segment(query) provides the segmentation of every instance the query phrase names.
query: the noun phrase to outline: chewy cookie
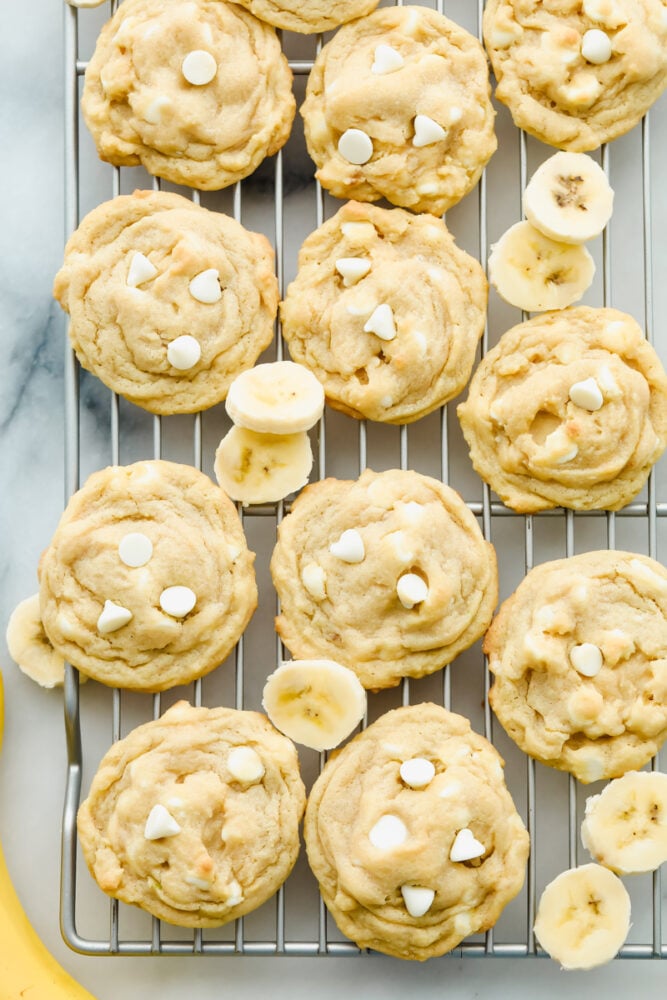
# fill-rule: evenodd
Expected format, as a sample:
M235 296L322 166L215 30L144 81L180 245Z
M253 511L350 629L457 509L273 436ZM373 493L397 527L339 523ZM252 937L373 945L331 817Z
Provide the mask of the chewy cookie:
M467 400L457 410L474 468L510 508L525 513L558 506L576 509L620 509L640 491L667 442L667 377L658 357L631 316L614 309L579 307L544 314L511 328L481 362L471 381Z
M195 708L181 700L157 720L138 727L106 752L76 821L81 845L90 872L106 894L144 909L162 920L186 927L210 927L224 924L260 906L278 889L291 871L299 851L298 828L306 800L294 744L278 733L260 713L222 708Z
M253 563L234 504L204 474L188 466L162 461L147 461L124 467L114 465L93 474L71 499L39 564L41 615L44 629L54 648L83 673L110 686L158 692L209 673L223 661L244 630L258 602Z
M489 742L471 730L468 720L433 704L421 704L388 712L349 743L329 761L312 788L303 825L309 863L320 884L321 893L340 930L358 944L399 958L423 960L451 951L466 936L490 928L522 887L530 840L503 780L503 761Z
M407 423L418 419L454 397L464 388L473 366L477 344L484 330L488 284L479 263L456 246L443 221L429 215L414 215L400 209L389 210L351 201L307 238L299 254L299 270L281 306L283 333L293 358L313 371L324 387L329 404L351 416L392 423Z
M497 0L487 0L483 21L484 41L497 80L496 97L509 108L516 125L550 145L572 151L589 151L629 131L643 116L667 85L667 7L663 0Z
M392 203L416 211L441 215L473 188L496 147L486 55L478 41L461 27L434 11L420 6L383 8L340 29L319 55L309 77L305 101L302 107L308 151L318 167L316 177L335 197L375 201L383 197Z
M571 773L584 783L618 776L641 767L656 753L667 736L667 569L647 557L620 551L596 551L539 565L528 573L514 594L503 603L483 643L495 680L489 696L494 711L509 735L525 752L551 766Z
M235 0L260 19L279 28L306 34L326 31L346 22L369 13L377 7L379 0L338 0L333 5L327 0Z
M101 379L108 387L151 412L165 414L201 411L223 400L234 377L251 366L271 341L278 302L278 284L274 272L274 253L264 236L249 232L230 217L209 211L176 194L139 190L130 196L119 196L90 211L67 243L63 265L55 278L54 295L70 316L69 336L81 364Z
M274 29L237 5L219 0L126 0L102 29L86 71L81 110L102 159L118 166L142 165L151 173L172 182L206 190L222 189L252 173L262 160L282 147L289 135L296 107L291 88L292 76Z
M497 568L494 548L484 540L476 521L457 493L438 481L412 471L390 470L379 474L367 469L356 482L328 479L307 486L280 525L270 571L282 606L275 627L295 659L332 659L355 671L366 688L377 689L396 685L402 677L419 677L438 670L475 642L489 625L497 599Z

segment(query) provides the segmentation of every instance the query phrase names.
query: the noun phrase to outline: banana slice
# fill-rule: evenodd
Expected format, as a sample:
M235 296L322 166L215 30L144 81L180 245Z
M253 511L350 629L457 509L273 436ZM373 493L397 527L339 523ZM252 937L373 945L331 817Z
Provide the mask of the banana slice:
M263 434L243 428L234 426L221 441L216 452L214 470L219 484L233 500L240 501L245 505L277 501L306 485L314 461L308 433L304 432L288 435Z
M23 672L42 687L49 688L63 685L65 669L64 659L52 646L43 629L40 611L39 595L35 594L20 602L11 614L7 627L6 638L9 653Z
M263 692L263 707L276 728L296 742L319 751L328 750L338 745L359 724L366 710L366 692L355 673L334 661L324 660L294 660L285 662L268 677Z
M632 771L609 783L601 793L587 799L581 834L582 843L595 860L618 874L637 874L656 870L667 858L667 774L656 772L642 772Z
M528 312L538 312L565 308L577 301L591 284L595 273L593 258L584 247L555 241L544 235L527 222L520 222L511 227L492 248L489 260L489 279L505 301Z
M547 953L565 969L590 969L611 960L618 952L627 937L630 925L630 898L621 880L606 868L596 864L589 864L563 872L547 885L541 897L534 929L538 940Z
M257 365L242 373L231 383L225 404L227 411L235 425L263 433L284 435L305 431L312 427L322 415L324 407L324 391L319 381L308 369L291 361L281 361Z
M571 244L581 244L599 235L607 224L612 214L614 195L604 172L596 162L583 153L559 152L545 161L533 175L524 192L523 201L524 213L531 224L546 236L554 240Z

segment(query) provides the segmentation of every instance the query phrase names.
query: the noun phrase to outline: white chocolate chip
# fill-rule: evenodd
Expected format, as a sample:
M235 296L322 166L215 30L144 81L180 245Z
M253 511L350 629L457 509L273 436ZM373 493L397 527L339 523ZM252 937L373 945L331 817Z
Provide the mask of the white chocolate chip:
M399 513L400 518L406 523L410 525L416 525L420 524L425 514L425 507L416 501L406 501L400 508Z
M365 332L373 333L381 339L385 341L391 341L396 337L397 333L392 310L388 304L384 303L377 306L366 323L363 328Z
M604 401L603 396L597 383L593 377L574 383L570 388L569 395L570 400L578 406L592 412L596 411L602 407Z
M561 425L545 438L544 445L546 457L555 464L563 464L575 458L578 453L578 446L572 442L563 425Z
M131 260L126 280L126 284L130 287L136 287L148 281L157 275L158 270L142 252L135 252Z
M435 894L434 890L422 887L407 885L402 885L401 890L407 912L412 916L416 918L423 916L431 907Z
M159 602L162 609L166 614L176 618L184 618L194 608L197 599L195 594L190 588L183 586L174 586L164 589L160 595Z
M410 609L423 602L427 598L429 591L427 584L418 574L408 573L400 577L396 586L397 595L404 608Z
M537 627L546 630L554 626L556 619L556 612L552 605L546 605L537 610L534 616L535 623Z
M326 575L324 569L316 563L309 563L302 568L301 575L301 581L304 587L311 597L318 601L326 599Z
M212 880L205 880L195 876L185 876L184 881L188 884L205 891L210 891L212 884Z
M102 611L97 620L97 629L100 634L108 634L119 629L128 623L133 617L132 612L125 608L109 600L106 600Z
M145 825L144 832L144 837L149 840L155 840L175 836L181 832L180 826L164 806L157 804L152 808Z
M177 796L171 796L167 801L167 807L175 809L179 809L184 807L185 803L183 799Z
M374 308L374 305L367 300L362 300L350 303L346 305L346 310L348 314L356 317L365 316Z
M476 839L470 829L464 828L458 832L452 845L449 857L452 862L462 862L474 859L484 854L485 848L483 844Z
M438 796L441 798L448 798L458 796L462 791L462 787L459 781L451 779L444 783L438 792Z
M233 907L239 905L244 899L241 886L235 879L228 885L228 895L225 901L228 907Z
M144 120L150 124L161 124L162 120L163 112L173 107L172 101L165 95L160 95L153 100L143 114Z
M560 88L560 93L566 102L576 107L583 109L591 106L595 101L602 91L602 85L592 73L584 72L577 73L571 83L565 85Z
M583 0L583 12L587 17L596 22L603 23L610 27L616 27L620 22L622 15L617 6L615 0Z
M331 554L348 563L360 563L365 557L365 547L362 537L356 529L348 529L343 531L338 541L332 543L329 547Z
M603 657L600 649L595 645L591 643L583 643L572 648L569 655L571 663L580 674L586 677L595 677L599 672L603 664Z
M143 566L148 563L152 556L153 550L153 546L151 540L144 534L140 532L128 532L121 540L118 547L118 552L120 560L127 566L135 568Z
M439 189L439 184L432 182L425 182L427 183L422 183L417 186L417 192L421 195L429 195L438 193Z
M230 562L235 562L237 558L241 555L242 551L242 547L236 544L229 543L227 547L227 552Z
M386 409L390 408L393 404L393 396L385 395L379 398L379 405Z
M373 156L373 143L369 136L362 130L355 128L349 128L341 136L338 142L338 152L344 159L353 164L358 165L363 165Z
M605 398L610 399L616 399L621 397L622 393L609 368L605 364L598 369L597 376L597 382L603 393Z
M237 780L246 784L255 783L265 775L265 768L260 756L251 746L238 746L231 750L227 759L227 767L232 776Z
M667 593L667 580L649 568L641 561L633 558L629 563L629 567L638 578L643 582L658 589L660 593Z
M197 340L193 336L186 334L178 337L167 345L167 358L171 366L180 371L189 370L197 364L201 356L201 346Z
M398 530L386 536L386 540L391 547L397 560L404 565L414 562L415 556L413 549L409 546L407 537L404 531Z
M403 57L396 49L389 45L381 44L375 48L374 61L371 67L372 73L379 75L391 73L403 67L404 63Z
M371 263L368 259L354 257L336 259L335 266L337 271L343 278L344 287L348 287L355 284L371 270Z
M457 106L452 106L449 111L449 120L451 124L455 124L459 122L463 117L463 113L462 109Z
M419 148L434 144L442 140L446 137L447 133L443 127L426 115L418 114L415 118L413 123L415 132L412 142L413 146Z
M435 775L435 768L431 761L424 758L413 758L402 763L400 767L400 776L404 783L414 789L420 789L426 787L433 779Z
M194 276L189 284L189 292L194 299L204 304L213 304L220 300L222 293L219 282L219 271L214 268L209 268Z
M181 68L182 73L187 82L196 86L202 86L211 82L217 74L217 65L213 56L208 52L204 50L193 50L187 54L183 60Z
M357 222L349 221L341 224L341 232L343 236L351 241L358 242L364 244L371 240L375 237L376 233L375 227L369 222Z
M466 913L458 913L454 919L454 929L456 934L459 938L465 936L471 932L472 928L472 923L470 915Z
M406 840L408 833L406 826L399 818L391 814L386 814L380 818L369 832L369 839L374 847L383 850L388 850L400 846Z
M425 356L427 352L428 345L427 336L422 332L417 330L412 332L412 336L418 347L421 356Z
M599 29L590 29L584 33L581 46L581 54L587 62L597 65L608 62L612 54L612 44L608 35L603 31Z
M569 451L559 457L555 460L557 464L565 464L573 460L577 456L578 452L578 446L575 444L573 444Z
M77 635L77 630L74 622L73 622L62 612L60 612L57 617L57 629L68 639L72 639Z

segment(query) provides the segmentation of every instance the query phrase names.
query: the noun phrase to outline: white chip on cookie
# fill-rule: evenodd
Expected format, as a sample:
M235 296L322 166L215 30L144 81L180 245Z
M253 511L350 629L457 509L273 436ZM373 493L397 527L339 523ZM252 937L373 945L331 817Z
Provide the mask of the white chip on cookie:
M375 824L369 832L369 839L376 848L383 850L389 850L402 845L408 837L408 829L400 818L391 814L384 814Z
M365 557L365 548L363 540L359 532L355 529L345 529L337 541L333 542L329 547L330 553L345 562L350 563L357 563L362 562Z
M384 341L390 341L396 338L397 332L393 312L390 306L386 302L377 306L363 327L364 331L374 334Z
M335 263L336 270L344 280L343 282L345 287L349 287L357 282L369 272L371 268L371 261L366 259L357 257L338 258Z
M258 781L265 775L265 767L259 754L250 746L239 746L232 749L227 759L227 767L234 778L243 783L250 784Z
M372 73L382 75L396 71L404 66L404 60L400 52L391 46L386 44L381 44L375 47L374 58L371 68Z
M123 563L129 567L135 568L143 566L147 564L151 558L153 553L153 546L151 541L143 532L127 532L120 541L118 548L119 557Z
M145 824L144 831L144 837L149 840L156 840L175 836L181 832L181 827L176 821L165 807L160 804L156 804L151 810Z
M326 596L326 575L323 567L315 563L308 563L303 568L301 572L301 581L304 587L311 597L319 601L324 600Z
M435 775L435 768L432 762L425 758L413 758L403 762L399 769L401 778L405 784L415 789L421 789L426 787L433 779Z
M136 287L148 281L157 275L158 270L144 254L138 251L133 254L130 264L126 280L126 284L130 287Z
M581 54L587 62L597 65L608 62L612 54L612 43L608 35L603 31L599 29L590 29L583 35L581 47Z
M162 609L166 614L176 618L185 618L195 606L197 599L196 595L189 587L176 585L164 589L160 595L159 602Z
M100 634L108 634L116 631L124 626L131 620L133 616L132 612L122 606L117 604L110 600L106 600L102 611L97 620L97 629Z
M458 863L477 858L483 855L486 849L482 843L475 838L472 832L469 828L462 828L456 835L450 851L450 861Z
M194 276L189 283L189 291L193 298L203 304L213 304L220 300L222 296L222 291L219 282L219 271L214 268L208 268Z
M427 583L417 574L409 573L401 576L398 581L396 587L397 595L403 607L409 610L422 603L428 598L429 590Z
M416 918L423 916L431 908L435 895L435 891L428 888L406 884L401 886L401 892L407 909L410 915Z
M362 165L369 161L373 154L373 144L371 138L362 130L355 128L350 128L343 133L338 141L337 148L341 156L349 162L356 165Z
M217 73L217 64L215 59L210 53L205 50L193 50L186 55L182 62L181 69L184 78L191 84L197 86L203 86L211 82L215 77Z
M569 393L569 397L575 405L579 406L592 412L596 411L602 407L604 400L602 393L598 384L592 376L586 379L575 383L570 387Z
M600 648L590 642L574 646L570 651L570 661L577 671L584 676L589 677L593 677L597 675L602 667L603 663L603 658Z
M201 346L195 337L187 334L178 337L170 343L167 348L167 358L172 367L180 371L185 371L190 369L196 365L200 359L201 355Z
M447 131L433 119L426 115L418 114L414 120L414 136L412 142L413 146L419 148L431 145L443 140L447 136Z

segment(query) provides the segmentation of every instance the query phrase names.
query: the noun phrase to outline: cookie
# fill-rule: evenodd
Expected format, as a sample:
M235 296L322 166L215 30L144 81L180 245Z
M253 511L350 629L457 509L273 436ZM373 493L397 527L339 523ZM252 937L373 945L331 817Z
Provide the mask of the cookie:
M315 177L337 198L373 201L384 198L396 205L416 211L440 215L471 191L497 146L486 57L478 40L438 12L423 7L407 6L381 9L340 29L317 57L307 84L306 99L302 107L308 151L318 167Z
M257 17L275 27L301 33L308 34L327 31L355 18L368 14L377 7L379 0L339 0L333 5L324 0L235 0L242 6L248 9Z
M326 764L309 797L303 828L309 863L318 880L323 899L341 931L359 945L401 958L423 960L451 951L465 936L489 929L522 886L530 840L504 782L502 758L488 741L471 730L468 720L433 704L421 704L389 711L349 743Z
M100 158L118 166L142 165L152 174L172 182L206 190L222 189L250 175L264 158L277 152L288 139L296 108L291 88L292 75L274 29L237 5L219 0L125 0L99 34L95 51L87 67L81 103L82 114L96 144Z
M471 381L467 400L457 410L474 468L510 508L526 513L559 506L580 510L599 509L619 510L639 492L667 443L667 377L657 355L632 317L615 309L577 307L544 314L511 328L482 360Z
M667 85L667 8L663 0L497 0L487 0L483 21L484 42L497 80L496 98L508 106L516 125L550 145L569 151L589 151L623 134L636 125Z
M420 677L438 670L475 642L489 625L497 599L497 574L495 550L483 537L474 517L456 492L438 481L413 471L390 470L378 474L368 469L355 481L328 479L309 485L299 496L278 528L278 539L271 561L271 573L282 606L275 627L295 659L332 659L355 671L365 688L378 689L396 685L402 677Z
M92 209L68 241L63 264L54 281L54 295L70 316L69 336L80 363L113 390L151 412L163 414L201 411L223 400L234 377L252 366L261 352L271 343L279 299L273 251L264 236L247 231L231 217L206 210L180 195L155 191L138 191L128 196L119 196Z
M283 333L293 358L313 371L324 387L329 404L351 416L390 423L408 423L420 418L459 394L469 378L486 317L487 281L479 263L457 247L444 222L430 215L414 215L398 208L390 210L351 201L307 238L299 254L299 270L281 306Z
M188 466L162 461L147 461L128 466L112 466L93 474L69 502L54 535L39 564L41 617L47 637L65 659L85 674L108 685L139 690L159 691L192 681L218 667L239 639L258 602L253 563L236 509L227 496L202 473Z
M513 595L503 603L483 644L495 679L488 698L506 732L527 754L551 766L571 773L584 783L611 778L642 767L656 753L667 736L667 570L653 559L623 551L597 551L541 564L530 571Z
M136 905L164 921L186 927L220 926L257 908L274 894L290 873L299 852L298 826L306 803L295 747L259 713L222 708L195 708L180 700L159 719L138 727L107 751L92 782L88 797L80 807L77 820L79 839L88 868L105 893L124 902Z

